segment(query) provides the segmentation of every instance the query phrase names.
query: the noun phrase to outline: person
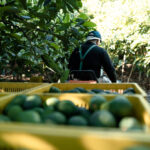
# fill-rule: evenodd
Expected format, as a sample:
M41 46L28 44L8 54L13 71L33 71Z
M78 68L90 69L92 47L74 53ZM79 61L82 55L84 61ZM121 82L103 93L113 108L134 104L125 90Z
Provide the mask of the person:
M99 46L102 41L101 34L97 31L92 31L87 35L86 42L84 43L80 46L74 49L69 59L69 62L68 67L70 71L75 70L90 70L94 71L95 74L97 79L100 79L101 69L102 67L111 81L112 82L116 82L116 72L112 62L107 52L104 48L99 47Z

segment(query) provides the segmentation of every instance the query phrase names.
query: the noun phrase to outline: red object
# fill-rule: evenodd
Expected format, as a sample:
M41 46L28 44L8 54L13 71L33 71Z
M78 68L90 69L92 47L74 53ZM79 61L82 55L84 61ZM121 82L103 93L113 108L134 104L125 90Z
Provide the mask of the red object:
M69 80L69 83L98 83L96 81L92 80L85 81L75 80Z

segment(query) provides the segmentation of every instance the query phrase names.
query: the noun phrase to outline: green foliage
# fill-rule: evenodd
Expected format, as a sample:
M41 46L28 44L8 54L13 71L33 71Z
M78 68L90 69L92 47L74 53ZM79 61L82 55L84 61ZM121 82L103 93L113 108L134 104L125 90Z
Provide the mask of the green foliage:
M111 0L113 1L107 0L101 0L103 1L96 0L90 1L84 0L83 4L86 8L89 15L93 14L93 19L94 21L97 25L97 30L99 30L102 34L102 38L104 42L103 45L108 51L114 61L116 68L121 68L123 63L128 64L133 64L136 71L142 72L148 76L146 77L150 76L150 35L150 22L149 18L150 14L150 8L149 10L150 1L148 0L139 1L135 0Z
M90 21L89 17L79 11L82 6L81 0L71 1L73 0L26 0L28 1L20 0L15 1L11 0L7 1L5 0L1 0L0 3L0 61L0 73L7 74L20 75L25 74L26 76L30 76L34 73L39 73L43 74L47 69L52 72L55 77L55 81L61 78L63 82L67 76L68 71L67 68L67 61L73 49L83 41L85 36L87 32L95 27L95 24ZM53 82L53 79L50 81Z

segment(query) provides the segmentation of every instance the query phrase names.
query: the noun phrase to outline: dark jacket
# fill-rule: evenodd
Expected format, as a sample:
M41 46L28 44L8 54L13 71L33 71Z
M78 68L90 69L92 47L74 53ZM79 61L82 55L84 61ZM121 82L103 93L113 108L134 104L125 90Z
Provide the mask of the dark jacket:
M107 51L100 47L96 46L89 52L83 61L83 66L82 70L94 70L97 78L101 77L100 76L100 70L102 66L104 70L107 74L109 78L112 82L116 82L116 73L114 67L110 58L107 52ZM69 61L69 62L68 69L69 67L70 71L72 70L79 70L80 60L79 52L79 48L75 48L75 49L71 55ZM84 54L88 49L90 47L95 44L89 41L85 43L81 46L82 48L82 55L84 55Z

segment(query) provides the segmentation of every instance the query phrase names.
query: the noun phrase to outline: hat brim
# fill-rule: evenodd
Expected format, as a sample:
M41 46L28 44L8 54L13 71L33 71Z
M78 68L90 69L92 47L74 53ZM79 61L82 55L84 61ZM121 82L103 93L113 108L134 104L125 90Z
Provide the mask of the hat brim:
M86 39L86 41L93 40L99 40L101 39L96 37L90 36L89 35Z

